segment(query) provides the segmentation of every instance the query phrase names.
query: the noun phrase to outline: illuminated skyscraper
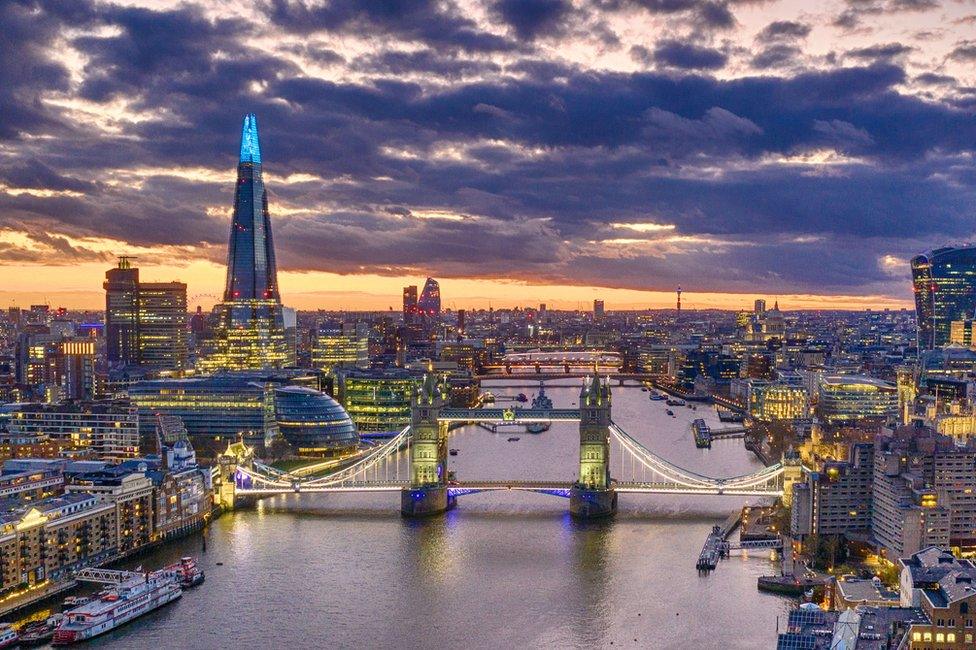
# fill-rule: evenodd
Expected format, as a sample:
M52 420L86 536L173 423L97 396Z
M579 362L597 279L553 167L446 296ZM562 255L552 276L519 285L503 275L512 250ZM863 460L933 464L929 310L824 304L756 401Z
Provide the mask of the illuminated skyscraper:
M949 344L951 323L971 317L976 306L976 246L959 248L946 247L927 252L914 257L911 262L918 328L918 346L920 350L929 350Z
M106 272L106 280L103 285L106 295L105 331L108 362L113 365L132 365L138 363L138 298L139 270L131 265L131 257L120 257L118 266Z
M426 281L422 292L418 301L418 309L421 314L428 317L434 317L439 316L441 309L441 301L439 283L432 278L428 277Z
M182 370L186 369L187 351L186 319L187 315L186 285L180 282L158 283L139 282L139 268L132 266L130 257L120 257L118 267L106 272L106 337L108 362L114 367L139 366L160 370Z
M409 324L413 321L416 315L418 307L417 305L418 297L416 284L403 287L403 315L404 323Z
M203 371L236 370L276 368L285 365L288 359L285 341L283 313L278 290L276 265L267 196L262 177L262 162L255 114L248 114L243 123L233 217L229 243L227 276L223 302L215 307L219 322L217 331L197 366Z

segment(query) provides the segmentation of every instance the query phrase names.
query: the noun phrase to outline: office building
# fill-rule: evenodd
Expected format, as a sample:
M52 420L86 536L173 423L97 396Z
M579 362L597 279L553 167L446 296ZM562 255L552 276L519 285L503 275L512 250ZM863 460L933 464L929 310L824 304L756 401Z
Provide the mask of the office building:
M312 366L328 372L337 367L366 368L369 364L369 326L365 323L322 324L316 331L312 342L311 357Z
M359 437L355 426L347 413L339 403L327 394L307 387L297 386L285 386L275 390L276 419L280 433L289 444L297 455L305 457L327 456L341 452L354 450L358 446Z
M411 399L415 386L419 383L421 374L402 369L379 369L377 370L338 370L337 375L337 395L340 402L360 432L373 432L398 431L410 423Z
M214 334L198 360L198 369L205 372L283 368L290 360L286 341L284 317L277 281L277 272L267 193L263 181L261 155L256 117L250 113L244 118L228 256L226 284L222 302L214 308L217 324Z
M263 445L277 434L274 416L274 400L273 385L260 375L235 375L181 379L164 379L135 382L128 390L129 399L138 410L139 418L144 430L152 431L158 415L179 416L196 448L220 449L242 437L252 446Z
M749 391L749 410L751 415L758 419L767 421L782 420L791 420L809 417L809 397L805 388L791 385L782 382L766 383L760 382Z
M418 311L418 289L416 285L403 287L403 299L402 303L403 315L403 319L404 323L408 324L412 323Z
M898 391L896 385L866 376L845 375L824 377L819 384L819 397L817 413L827 424L848 424L867 419L884 420L898 415Z
M106 272L106 280L103 286L106 292L105 331L107 358L111 365L137 365L139 361L138 340L138 325L139 303L138 299L139 269L132 266L130 257L120 257L117 267Z
M593 315L594 319L599 320L604 318L605 314L605 306L604 301L596 298L593 302Z
M417 302L418 312L425 317L430 318L435 318L439 317L441 310L441 297L439 283L435 279L428 277L425 283L420 296Z
M187 309L186 284L178 282L156 283L140 282L138 268L132 267L132 257L120 257L118 267L107 271L104 286L106 293L105 331L108 362L113 367L137 366L160 371L183 371L187 364Z
M916 308L918 346L920 350L929 350L946 345L950 340L951 322L971 318L976 308L976 246L946 247L933 250L914 257L911 262Z

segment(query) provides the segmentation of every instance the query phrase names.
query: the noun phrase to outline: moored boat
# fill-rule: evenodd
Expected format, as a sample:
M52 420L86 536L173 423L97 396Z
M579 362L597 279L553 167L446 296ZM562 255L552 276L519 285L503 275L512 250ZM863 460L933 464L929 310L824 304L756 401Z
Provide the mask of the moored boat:
M165 567L162 571L174 573L176 577L183 589L191 588L203 583L205 579L205 574L198 566L193 557L182 557L179 562Z
M34 646L43 644L51 641L58 626L64 618L62 614L55 614L43 621L34 622L27 625L21 630L19 642L21 646Z
M19 636L16 630L8 623L0 623L0 649L5 648L12 647L17 644L19 640Z
M90 602L65 612L64 618L55 630L52 643L56 646L69 645L96 637L175 600L182 596L181 584L177 572L165 570L143 573L99 570L103 576L111 576L113 583L111 587Z

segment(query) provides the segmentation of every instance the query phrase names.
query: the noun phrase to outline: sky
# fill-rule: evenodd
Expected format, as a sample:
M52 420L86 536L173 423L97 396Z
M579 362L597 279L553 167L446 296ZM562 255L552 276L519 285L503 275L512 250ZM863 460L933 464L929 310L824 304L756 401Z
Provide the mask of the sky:
M911 307L908 261L917 252L976 239L976 0L316 0L188 1L7 0L0 4L0 268L3 306L43 301L76 309L103 305L102 280L117 255L134 255L145 280L187 282L191 306L211 306L222 292L241 121L245 112L257 114L283 302L296 308L398 309L401 286L439 278L445 306L455 308L547 304L552 308L586 307L598 296L612 309L672 307L680 284L684 308L744 308L756 297L778 298L782 308Z

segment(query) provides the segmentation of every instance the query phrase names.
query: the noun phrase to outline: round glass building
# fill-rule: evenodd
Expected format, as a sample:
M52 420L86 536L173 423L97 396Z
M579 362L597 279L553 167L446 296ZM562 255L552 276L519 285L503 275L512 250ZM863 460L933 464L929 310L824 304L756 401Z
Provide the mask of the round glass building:
M329 395L310 388L297 386L287 386L275 389L275 408L278 427L285 440L291 445L300 456L322 456L353 449L359 444L359 437L356 427L343 407Z

